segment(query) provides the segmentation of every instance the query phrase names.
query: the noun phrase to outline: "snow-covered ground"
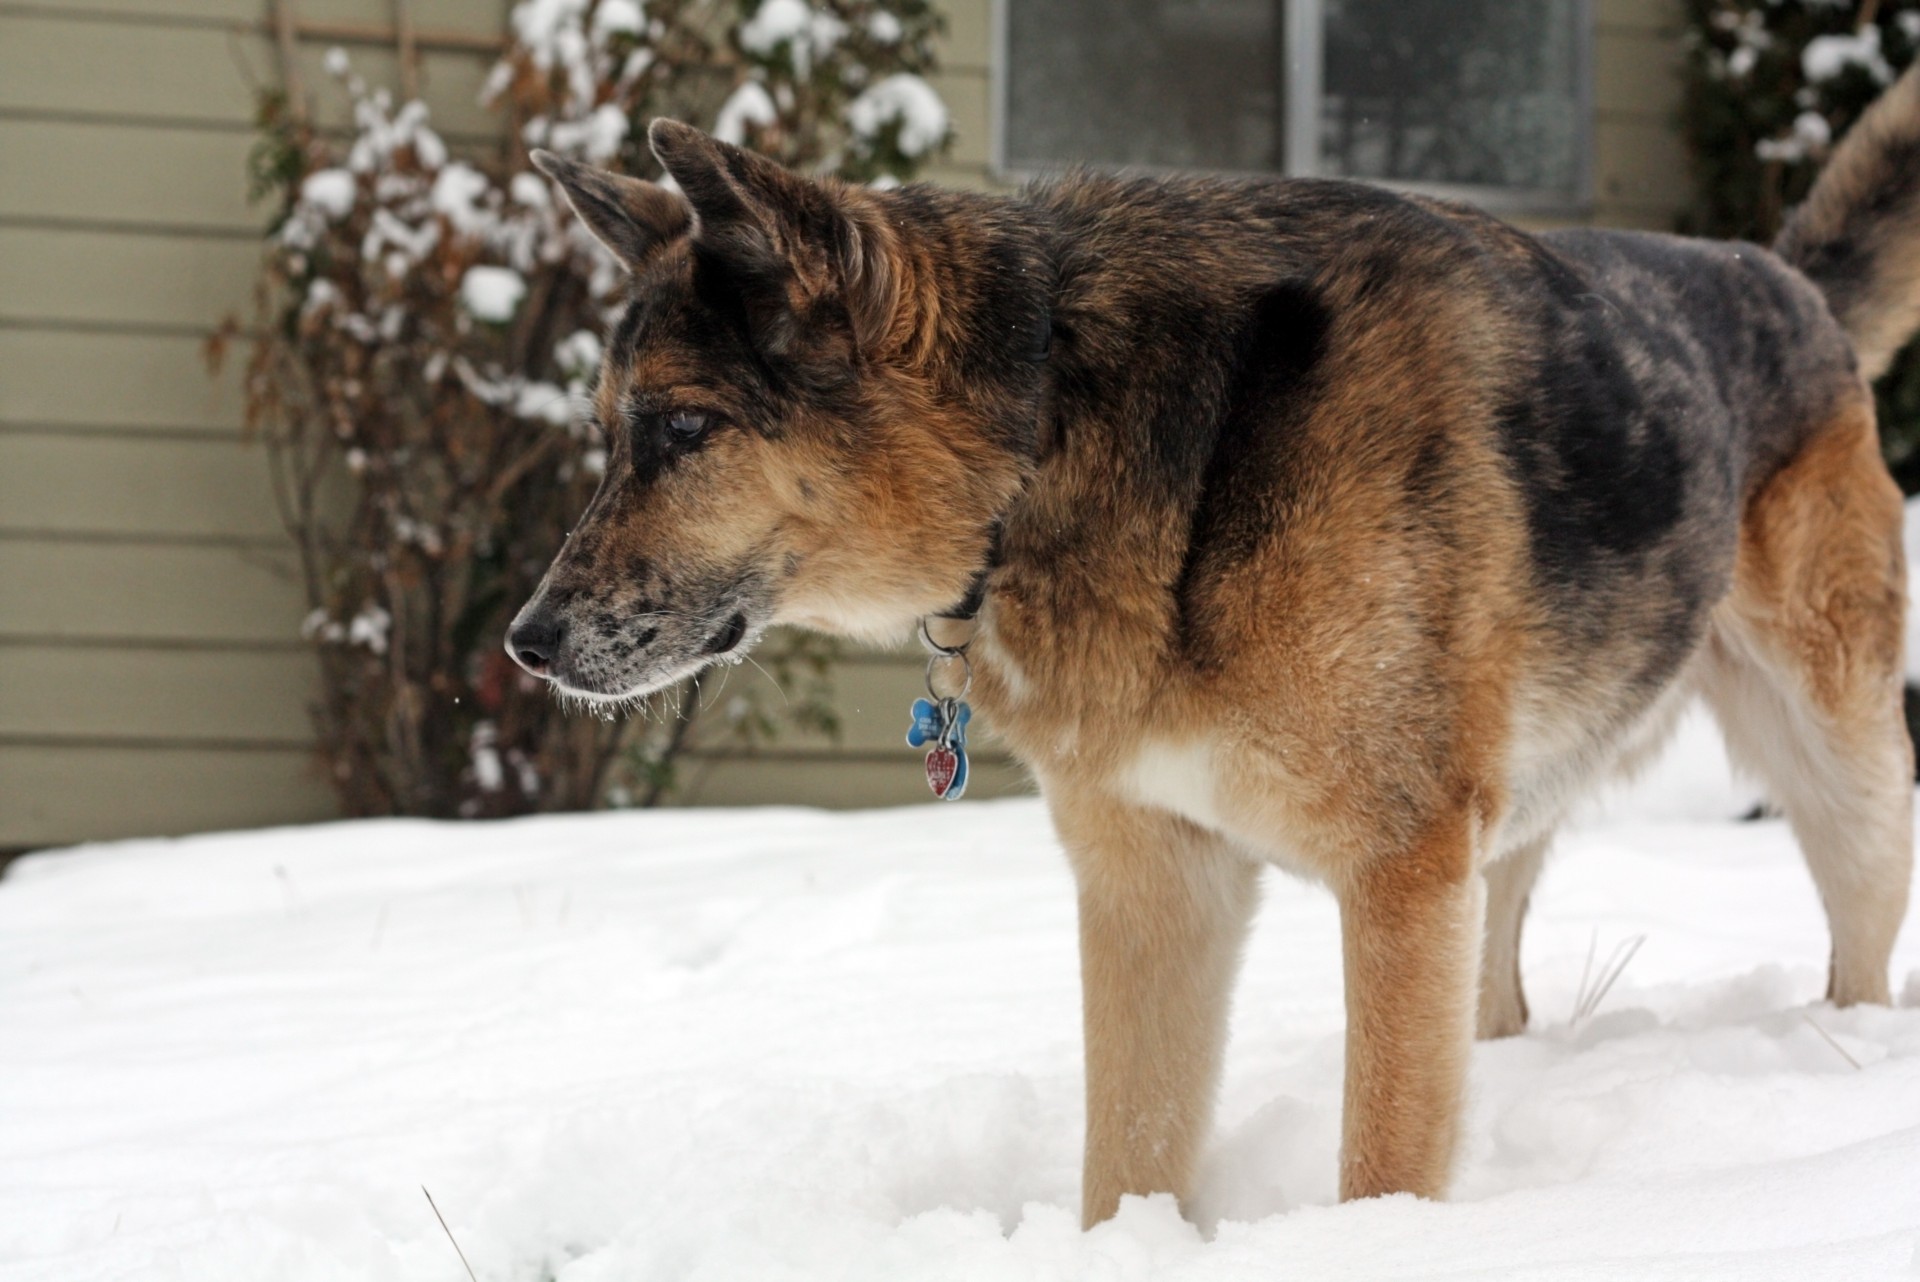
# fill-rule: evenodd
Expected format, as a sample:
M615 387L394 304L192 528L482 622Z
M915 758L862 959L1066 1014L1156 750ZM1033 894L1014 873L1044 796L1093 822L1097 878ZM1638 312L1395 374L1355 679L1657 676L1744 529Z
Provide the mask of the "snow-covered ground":
M1567 836L1537 898L1525 952L1535 1020L1527 1037L1479 1047L1455 1200L1333 1204L1342 1047L1334 910L1323 892L1274 876L1240 988L1220 1113L1191 1227L1165 1198L1135 1203L1090 1235L1077 1231L1081 1079L1070 882L1038 802L842 815L785 810L607 815L480 826L390 822L111 845L24 860L0 885L0 1278L452 1282L466 1275L420 1190L429 1187L481 1282L817 1279L1694 1279L1920 1278L1920 929L1909 926L1894 968L1902 1008L1838 1012L1819 1004L1827 944L1814 892L1781 824L1727 822L1744 804L1697 721L1674 758L1632 797ZM1592 1018L1569 1024L1586 961L1642 934L1646 941Z

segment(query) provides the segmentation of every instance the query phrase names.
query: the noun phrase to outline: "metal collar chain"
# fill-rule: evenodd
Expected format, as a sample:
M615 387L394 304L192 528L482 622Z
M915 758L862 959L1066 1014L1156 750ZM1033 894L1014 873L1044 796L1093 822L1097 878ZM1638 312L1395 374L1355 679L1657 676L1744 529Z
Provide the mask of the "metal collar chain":
M916 700L912 707L912 722L906 736L910 747L929 746L925 760L927 782L937 798L956 801L964 794L969 774L965 737L971 711L965 700L972 686L972 671L967 651L970 641L957 646L943 646L932 639L924 619L920 623L920 639L929 652L926 674L927 698ZM956 661L960 666L960 688L956 694L940 695L937 678Z

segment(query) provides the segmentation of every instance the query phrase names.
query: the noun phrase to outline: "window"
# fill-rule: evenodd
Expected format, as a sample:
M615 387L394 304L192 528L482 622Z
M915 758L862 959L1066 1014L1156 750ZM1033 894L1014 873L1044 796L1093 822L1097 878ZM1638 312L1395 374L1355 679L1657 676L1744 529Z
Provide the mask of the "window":
M1461 196L1504 208L1572 209L1587 199L1590 165L1590 0L999 0L998 165L1007 172L1033 172L1068 164L1347 176Z

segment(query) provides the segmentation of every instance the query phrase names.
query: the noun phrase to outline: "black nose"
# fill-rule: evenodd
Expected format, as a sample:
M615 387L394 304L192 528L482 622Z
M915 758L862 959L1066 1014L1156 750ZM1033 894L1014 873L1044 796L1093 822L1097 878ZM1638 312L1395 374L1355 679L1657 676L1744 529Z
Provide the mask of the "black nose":
M520 666L536 676L547 677L560 640L560 628L557 620L543 611L539 611L522 619L512 628L507 641L508 652Z

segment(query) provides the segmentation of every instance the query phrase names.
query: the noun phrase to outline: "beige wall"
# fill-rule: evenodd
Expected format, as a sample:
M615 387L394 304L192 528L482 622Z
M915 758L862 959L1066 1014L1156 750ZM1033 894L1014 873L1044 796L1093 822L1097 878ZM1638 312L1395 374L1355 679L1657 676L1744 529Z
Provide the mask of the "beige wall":
M245 158L252 143L250 86L277 79L264 0L0 0L0 848L99 837L305 820L329 814L329 794L311 769L306 713L312 662L296 636L302 611L257 449L241 442L236 377L208 378L200 345L226 315L245 314L262 216L245 202ZM837 749L795 743L752 762L718 751L693 763L687 801L888 804L924 797L915 756L899 744L907 704L919 690L918 660L859 654L839 670L845 740ZM1677 51L1670 0L1598 0L1597 221L1665 226L1685 178L1670 122ZM438 127L456 140L482 141L493 123L473 102L488 59L464 46L499 33L505 0L412 0L418 27L461 37L426 49L423 75ZM952 0L940 89L955 114L956 147L935 178L989 185L990 0ZM299 0L303 20L376 29L390 21L391 0ZM981 794L1020 785L1016 771L988 752L977 776ZM392 44L349 46L362 72L393 76ZM318 85L326 37L302 43L307 84Z
M0 4L0 845L320 817L328 796L308 774L303 704L312 668L295 635L300 612L256 452L241 447L235 379L209 380L199 346L224 315L244 308L260 219L244 202L244 159L251 143L249 82L275 75L256 0L91 0L81 3Z

